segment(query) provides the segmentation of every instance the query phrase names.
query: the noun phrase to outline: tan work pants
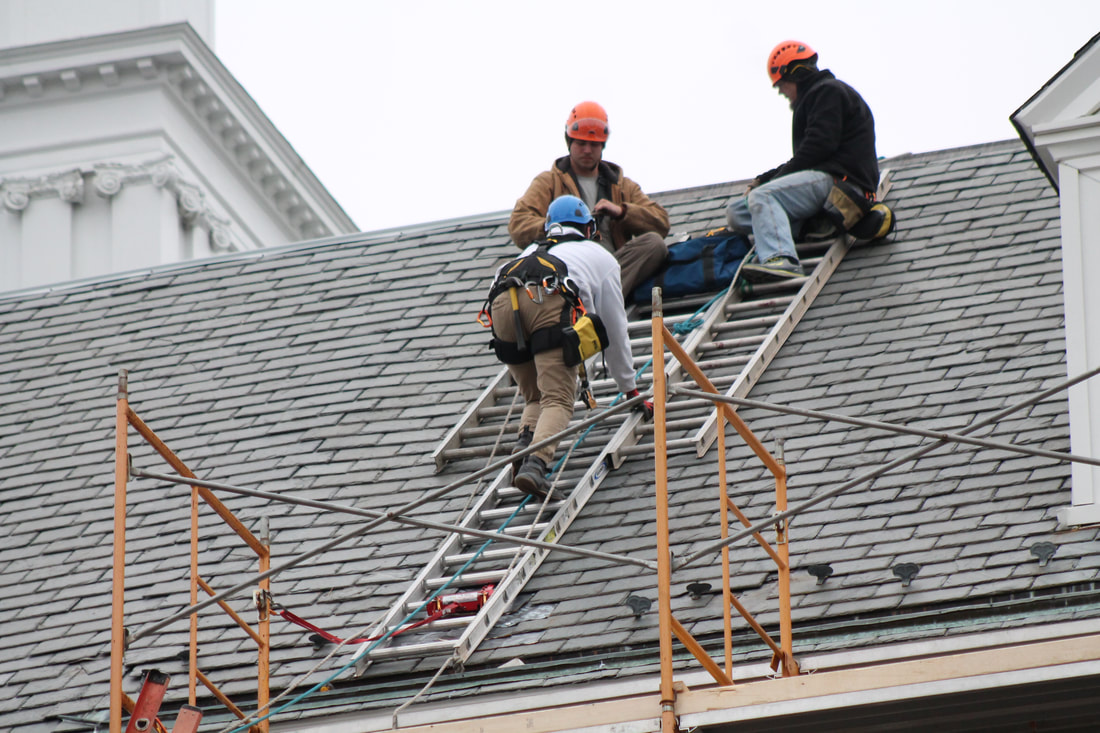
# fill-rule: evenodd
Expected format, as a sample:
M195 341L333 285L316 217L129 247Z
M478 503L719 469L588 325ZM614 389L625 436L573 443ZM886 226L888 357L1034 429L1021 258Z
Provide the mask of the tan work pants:
M560 347L534 354L533 360L522 364L507 366L525 401L519 428L530 427L534 433L532 443L537 443L565 429L572 417L576 395L577 376L575 367L569 367L564 364ZM542 304L535 303L525 291L519 290L519 310L525 338L538 329L546 327L559 328L564 301L558 293L544 295ZM509 294L505 292L495 298L490 309L496 337L506 341L516 342L513 311ZM557 446L555 442L533 453L550 466Z
M613 252L621 268L621 282L624 299L629 302L636 287L656 273L664 263L668 253L668 249L663 238L653 232L646 232L627 241L622 248Z

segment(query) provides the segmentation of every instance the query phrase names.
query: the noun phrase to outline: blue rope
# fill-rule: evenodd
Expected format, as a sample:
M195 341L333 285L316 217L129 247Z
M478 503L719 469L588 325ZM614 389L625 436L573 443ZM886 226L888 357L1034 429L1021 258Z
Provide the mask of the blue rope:
M453 574L446 582L399 623L374 642L361 653L356 655L347 663L327 678L280 706L251 722L232 729L229 733L238 733L289 708L328 684L353 665L360 659L389 638L419 613L454 582L456 578L475 562L495 540L488 538L466 563ZM525 505L530 501L531 497L527 495L497 530L497 534L502 533Z
M696 311L691 318L673 325L671 332L677 335L683 335L689 333L702 325L704 320L703 315L710 306L725 294L730 289L727 287L715 295L705 304Z
M406 624L453 583L455 579L477 560L495 540L489 538L466 563L453 574L451 578L398 624L330 676L286 703L250 723L235 728L228 733L238 733L287 709L330 683L362 657L387 640L399 629ZM718 293L696 311L691 318L674 325L671 331L677 335L683 335L691 332L703 324L703 314L720 298L727 292L728 287ZM532 497L526 496L496 532L502 533ZM576 440L573 445L574 449L581 444L598 423L592 423ZM635 372L635 380L639 379L653 363L652 357ZM552 475L559 469L565 459L564 454L547 474ZM608 407L614 407L626 394L619 392Z
M694 330L703 324L705 312L729 290L728 286L716 294L695 312L691 318L673 325L671 332L676 335L684 335ZM572 448L578 447L597 424L593 423L575 441ZM652 357L635 372L635 380L639 379L653 363ZM555 464L547 475L552 476L559 468L565 460L564 454ZM609 405L611 407L618 403L620 399L624 397L624 393L619 392Z

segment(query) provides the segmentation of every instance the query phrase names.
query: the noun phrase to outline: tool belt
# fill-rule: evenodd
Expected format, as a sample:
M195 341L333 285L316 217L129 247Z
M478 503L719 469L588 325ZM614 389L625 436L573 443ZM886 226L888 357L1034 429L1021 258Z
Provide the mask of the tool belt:
M490 346L499 360L506 364L520 364L531 360L535 354L558 348L562 348L563 360L567 366L576 366L606 348L608 339L604 325L597 315L587 313L579 297L579 289L569 277L566 264L549 253L552 243L541 243L534 253L506 264L493 284L478 319L484 325L492 329L491 304L503 292L508 292L511 299L516 341L507 341L498 337L494 328ZM558 292L564 300L559 325L538 329L526 335L519 314L519 298L521 294L541 302L542 294Z
M824 211L833 224L859 239L870 240L882 238L889 234L895 226L895 222L892 210L885 204L876 202L874 194L864 192L845 178L835 178L834 182L824 206Z

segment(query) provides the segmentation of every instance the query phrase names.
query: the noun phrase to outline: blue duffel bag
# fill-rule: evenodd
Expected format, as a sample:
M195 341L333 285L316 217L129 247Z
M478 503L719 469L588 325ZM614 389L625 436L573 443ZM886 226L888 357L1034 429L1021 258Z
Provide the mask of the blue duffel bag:
M669 254L664 267L656 276L645 281L634 289L633 298L636 303L650 302L652 289L655 285L662 288L663 297L668 298L722 290L730 285L743 259L751 248L746 236L724 231L701 237L687 240L669 246Z

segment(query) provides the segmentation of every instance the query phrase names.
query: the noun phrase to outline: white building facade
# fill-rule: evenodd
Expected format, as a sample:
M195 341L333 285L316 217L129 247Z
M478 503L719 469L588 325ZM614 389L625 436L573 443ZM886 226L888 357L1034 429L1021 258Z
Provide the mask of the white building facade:
M1015 127L1054 186L1059 190L1064 284L1067 369L1071 378L1100 367L1100 185L1100 34L1079 50L1072 61L1010 117ZM1077 455L1100 457L1100 376L1074 385L1069 391L1071 451ZM1077 462L1072 466L1072 505L1062 512L1059 519L1067 526L1100 524L1100 468Z
M203 41L211 36L213 2L192 0L0 0L0 43L33 42L0 49L0 292L38 287L223 253L249 250L356 231L355 225ZM65 38L85 28L105 31L97 35ZM165 20L174 22L142 28L131 25Z

